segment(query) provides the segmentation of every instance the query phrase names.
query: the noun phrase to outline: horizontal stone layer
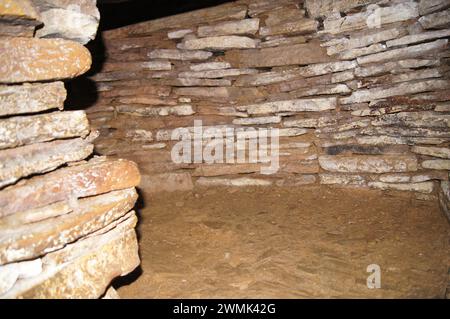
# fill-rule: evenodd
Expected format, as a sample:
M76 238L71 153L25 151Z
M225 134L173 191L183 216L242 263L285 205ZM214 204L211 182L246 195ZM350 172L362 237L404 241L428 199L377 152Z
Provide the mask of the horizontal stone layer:
M61 139L75 137L86 137L90 132L88 120L84 111L67 111L65 112L58 112L29 116L19 116L6 119L0 120L0 149L16 147L35 143L44 142L56 139Z
M2 63L0 66L0 83L14 83L64 79L78 76L86 72L91 66L91 56L88 50L83 46L75 42L59 39L20 38L4 38L0 39L0 51L2 51Z
M88 162L73 166L66 167L41 176L36 176L19 184L3 189L0 193L0 217L10 215L19 212L46 206L61 201L68 201L72 198L79 198L96 195L116 190L133 187L139 184L140 178L139 172L135 163L125 160L114 160L103 158L94 158Z
M325 170L333 172L350 173L376 173L399 172L416 171L418 168L418 164L415 156L402 155L392 156L385 155L387 156L319 156L319 165Z
M242 20L232 21L223 22L218 24L207 26L202 26L198 27L197 31L197 35L200 37L223 36L224 35L254 35L258 31L259 27L259 19L255 18L256 19L246 19Z
M63 82L54 82L50 83L42 83L4 86L0 86L0 116L9 115L28 113L34 113L54 108L63 109L64 102L66 98L66 91Z
M54 252L48 254L42 258L43 269L39 275L28 279L19 280L7 293L0 298L30 298L37 299L60 298L97 298L101 297L114 278L128 274L140 264L136 234L134 230L137 220L134 212L130 212L116 224L114 229L106 228L89 237L85 238Z
M65 245L105 227L114 221L123 216L132 209L137 198L137 195L134 189L127 189L78 200L72 200L69 204L73 210L66 214L29 224L14 227L13 229L2 229L2 235L0 238L0 264L2 264L35 258L49 252L54 251Z
M74 139L60 140L49 142L32 144L12 149L0 150L0 188L14 183L20 179L34 174L43 173L50 171L66 163L79 161L84 159L92 153L93 149L93 144L88 140L80 138Z
M305 111L316 112L335 109L336 105L336 98L317 98L315 99L304 99L281 101L268 102L259 104L237 106L238 111L246 111L248 114L263 114L283 112L303 112Z

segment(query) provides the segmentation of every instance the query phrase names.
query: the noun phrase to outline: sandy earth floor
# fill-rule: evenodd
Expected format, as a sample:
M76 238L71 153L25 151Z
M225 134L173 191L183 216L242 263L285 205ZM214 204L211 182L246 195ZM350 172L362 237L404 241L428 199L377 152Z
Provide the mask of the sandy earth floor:
M138 229L140 240L141 268L127 278L128 282L119 282L119 294L126 298L252 298L355 297L420 297L443 298L449 280L448 271L450 264L450 226L435 202L415 200L411 195L391 195L378 191L309 187L297 188L228 188L202 189L192 192L145 195L140 212L140 223ZM369 264L378 264L381 268L381 289L368 289L366 283L369 274L365 271Z

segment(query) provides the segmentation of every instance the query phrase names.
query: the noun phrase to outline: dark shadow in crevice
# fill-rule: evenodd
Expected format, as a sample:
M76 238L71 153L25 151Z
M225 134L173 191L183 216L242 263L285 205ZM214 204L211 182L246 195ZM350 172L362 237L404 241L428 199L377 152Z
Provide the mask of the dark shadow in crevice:
M102 31L121 27L132 24L173 15L214 6L233 1L227 0L198 0L194 1L178 0L130 0L122 2L98 4L101 16L100 29Z

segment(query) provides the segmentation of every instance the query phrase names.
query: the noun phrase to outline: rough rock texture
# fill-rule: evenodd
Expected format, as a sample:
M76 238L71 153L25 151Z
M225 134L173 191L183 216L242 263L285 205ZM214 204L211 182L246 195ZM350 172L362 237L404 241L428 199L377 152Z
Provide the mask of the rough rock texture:
M133 208L138 195L133 187L139 184L140 176L135 164L129 161L107 159L98 157L85 161L92 154L94 146L92 142L99 134L91 129L85 111L63 111L66 94L63 82L49 82L61 79L69 79L82 74L90 68L91 58L89 51L79 44L68 39L85 43L94 37L98 26L99 14L94 0L34 0L15 0L0 2L0 48L2 59L0 70L0 83L9 84L0 86L0 290L0 298L89 298L114 297L114 290L110 283L115 277L129 274L139 263L136 235L134 229L137 220ZM171 69L170 62L156 61L143 65L153 69ZM61 38L67 39L39 39L34 36ZM47 80L47 83L22 83ZM159 114L167 110L161 109Z
M0 120L0 149L10 148L14 147L57 139L61 139L75 137L85 137L89 132L89 126L85 111L72 111L70 112L59 112L30 116L19 116L6 119Z
M134 229L137 219L132 211L112 229L106 228L54 252L47 254L42 258L42 262L45 266L40 274L31 278L19 280L14 287L0 297L5 298L38 298L42 299L55 298L99 298L104 294L112 279L118 276L126 275L139 265L137 241Z
M389 191L411 191L431 200L448 180L448 166L450 94L448 40L449 35L448 12L450 5L446 0L412 1L345 0L293 1L242 0L235 2L103 32L108 55L105 65L113 65L91 77L102 90L99 101L87 111L93 126L102 132L95 146L100 153L122 156L136 161L145 172L146 186L153 191L188 189L202 185L265 185L298 186L311 183L353 187L369 187ZM258 129L279 128L279 169L272 175L261 174L261 158L254 163L218 162L211 164L200 162L173 163L170 153L178 139L171 137L177 127L193 133L194 120L202 120L204 130L216 127L224 135L227 128L238 130L252 130L247 146L254 141ZM122 63L162 60L172 67L162 72L140 69ZM234 131L224 141L237 141L238 132ZM207 145L212 136L203 136L201 145ZM233 145L229 147L238 151L239 146Z
M66 91L63 82L53 82L49 83L43 83L15 85L3 86L5 85L0 86L0 116L9 115L28 113L34 113L54 108L63 109L63 105L66 98Z
M100 15L96 5L96 0L34 0L33 2L37 7L40 12L40 17L45 26L37 30L36 37L55 38L61 38L73 40L78 42L84 44L95 38L100 19Z
M53 80L76 77L86 72L91 67L91 56L88 50L79 44L65 40L59 39L10 38L0 38L0 50L2 53L2 63L0 66L0 83L7 83L31 82L35 81Z

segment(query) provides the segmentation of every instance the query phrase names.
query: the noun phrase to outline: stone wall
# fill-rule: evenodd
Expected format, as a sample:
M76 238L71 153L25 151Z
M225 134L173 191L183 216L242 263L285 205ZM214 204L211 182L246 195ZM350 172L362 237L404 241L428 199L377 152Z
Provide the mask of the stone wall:
M101 135L94 145L99 153L133 159L139 164L143 174L142 186L149 191L189 189L196 185L262 185L297 186L308 184L342 185L399 191L412 191L424 199L435 199L439 192L442 204L448 214L450 156L449 143L450 96L448 39L450 35L450 4L448 0L391 0L349 0L293 1L243 0L215 7L159 19L108 31L102 34L105 52L99 52L100 71L89 76L96 84L99 99L88 110L88 116ZM192 128L195 119L201 119L204 126L252 127L276 127L280 129L280 171L272 175L260 175L261 164L176 164L171 161L170 152L175 141L171 140L171 130L180 127Z
M135 227L137 220L133 208L137 195L134 187L139 183L140 177L136 164L127 160L117 160L93 156L93 141L99 133L91 129L85 111L63 111L66 94L65 84L60 80L71 79L84 73L91 67L91 54L82 44L94 37L98 26L99 14L94 0L1 0L0 5L0 269L0 298L92 298L117 296L110 284L115 277L127 274L138 266L139 260Z

